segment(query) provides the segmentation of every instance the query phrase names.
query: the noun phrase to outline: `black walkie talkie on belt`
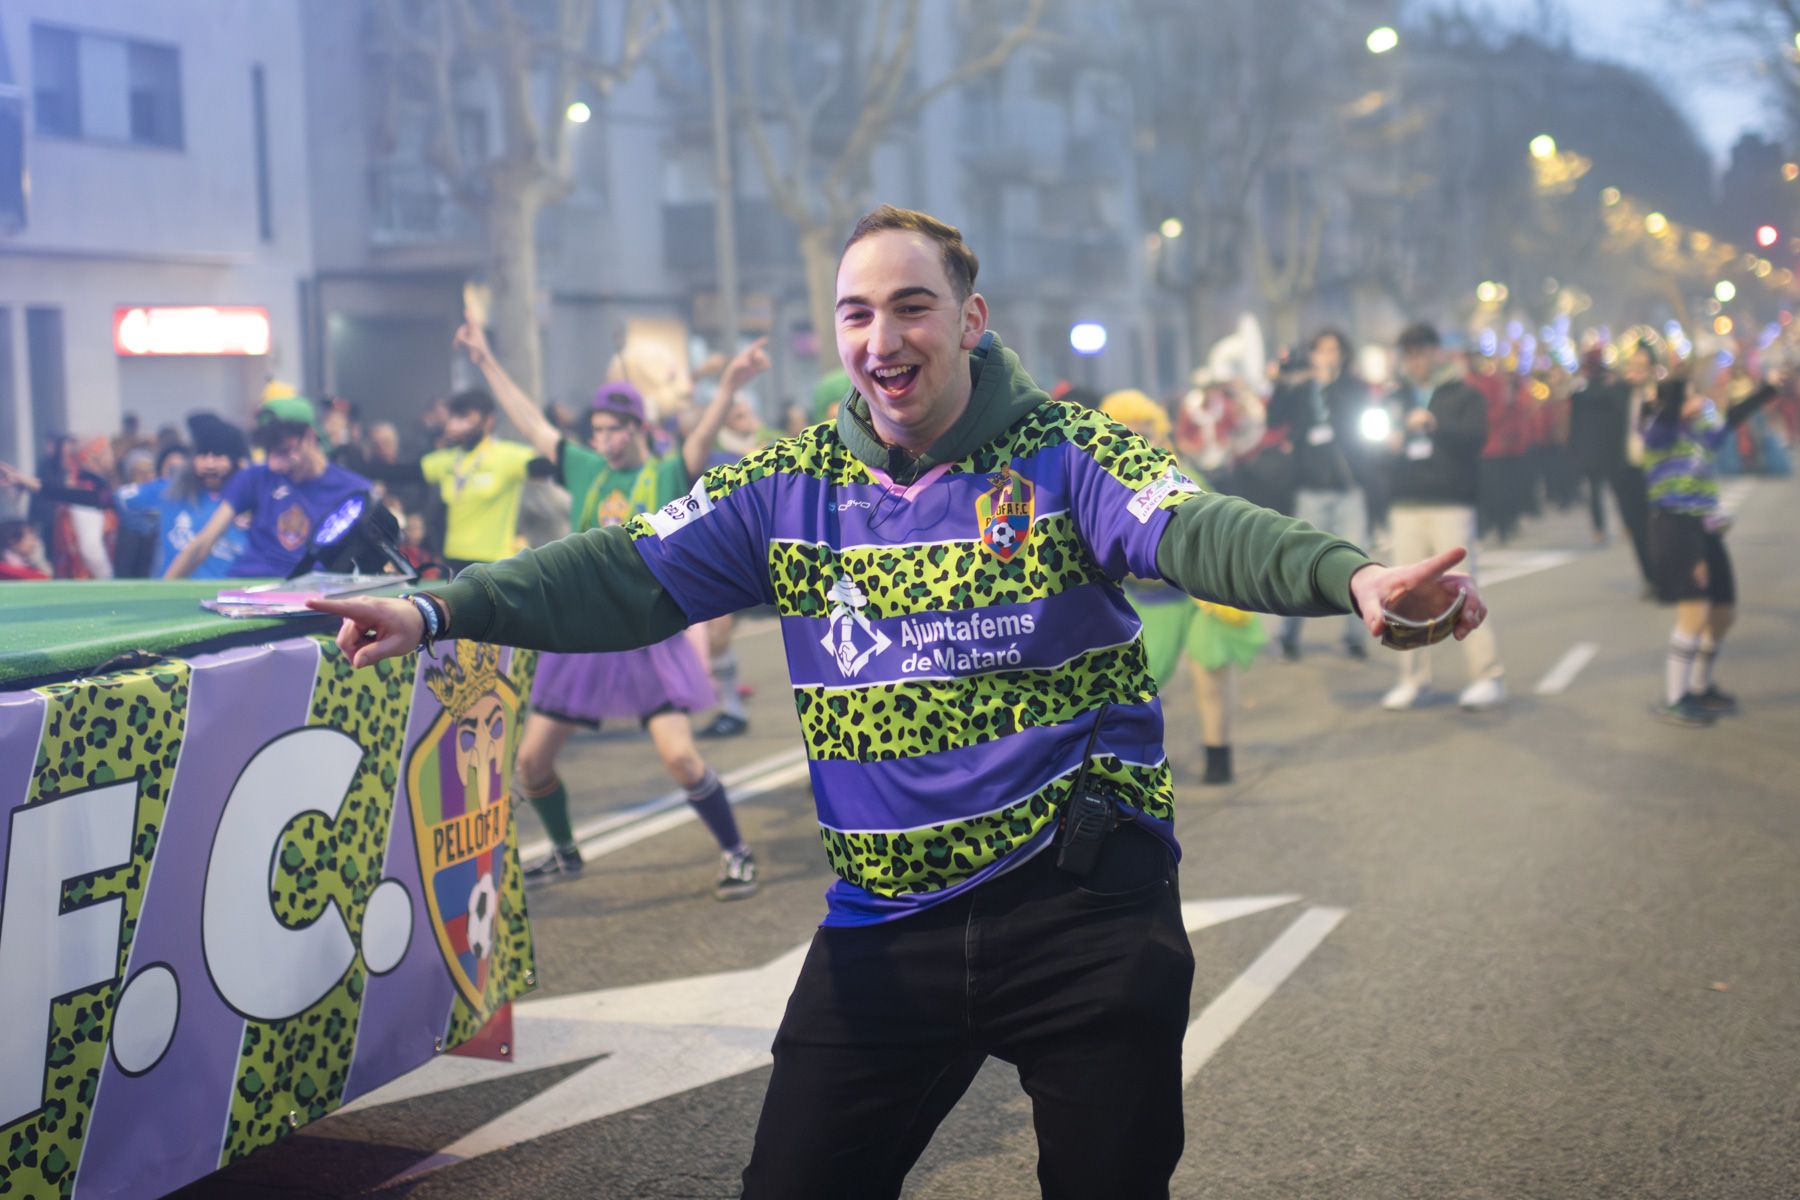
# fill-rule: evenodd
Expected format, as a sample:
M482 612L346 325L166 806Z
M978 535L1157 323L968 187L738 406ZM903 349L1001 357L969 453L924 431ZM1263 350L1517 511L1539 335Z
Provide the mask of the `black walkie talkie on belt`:
M1084 748L1082 764L1064 803L1059 834L1060 847L1056 864L1057 868L1077 877L1086 877L1093 872L1106 838L1118 824L1116 801L1112 796L1086 787L1092 750L1103 721L1107 705L1102 705L1096 716L1094 727Z

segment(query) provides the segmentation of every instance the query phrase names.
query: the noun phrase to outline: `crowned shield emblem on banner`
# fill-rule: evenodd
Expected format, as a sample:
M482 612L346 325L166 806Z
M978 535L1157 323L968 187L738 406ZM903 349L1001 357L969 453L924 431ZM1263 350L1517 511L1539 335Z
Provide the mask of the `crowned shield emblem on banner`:
M499 902L503 886L510 825L508 782L516 742L520 698L514 683L499 671L499 648L459 640L455 655L424 672L424 682L441 704L441 711L417 742L407 763L407 784L424 893L436 940L457 990L472 1008L485 1017L489 1008L485 998L499 932Z
M1035 490L1031 482L1015 472L1007 464L989 479L994 487L977 498L976 509L982 544L1003 562L1007 562L1024 549L1031 537L1034 513Z

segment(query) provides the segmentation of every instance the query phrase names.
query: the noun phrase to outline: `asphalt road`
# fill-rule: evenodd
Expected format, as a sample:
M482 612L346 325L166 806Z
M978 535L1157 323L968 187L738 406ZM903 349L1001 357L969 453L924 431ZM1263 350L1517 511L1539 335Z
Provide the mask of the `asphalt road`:
M1202 789L1198 723L1185 685L1166 698L1185 852L1181 884L1188 907L1197 963L1186 1095L1187 1150L1172 1186L1177 1198L1774 1197L1800 1196L1800 542L1793 519L1800 483L1772 480L1737 489L1741 518L1731 537L1743 604L1718 672L1745 712L1704 732L1667 727L1650 718L1671 616L1640 599L1625 548L1592 548L1581 516L1551 515L1484 565L1512 700L1498 713L1462 714L1449 701L1401 715L1378 710L1393 663L1347 660L1322 622L1300 664L1262 661L1241 680L1235 785ZM432 1065L396 1087L444 1089L356 1107L180 1194L184 1197L735 1197L767 1077L766 1049L798 948L822 913L827 875L804 783L785 782L798 743L775 633L751 621L737 643L755 692L751 736L708 746L720 771L773 782L737 810L764 868L761 895L729 906L710 897L717 852L695 821L642 836L644 818L604 831L583 877L531 895L541 989L519 1007L520 1066ZM1030 1112L1009 1069L991 1062L913 1172L908 1197L1036 1196ZM646 740L625 729L575 741L565 772L590 829L669 791ZM1439 683L1460 686L1461 655L1440 647ZM1536 692L1561 663L1564 688Z

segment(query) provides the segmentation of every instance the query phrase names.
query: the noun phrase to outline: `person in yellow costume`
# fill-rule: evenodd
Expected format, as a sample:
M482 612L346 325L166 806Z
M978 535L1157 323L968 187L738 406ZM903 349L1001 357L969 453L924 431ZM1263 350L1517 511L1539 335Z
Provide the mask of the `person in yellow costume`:
M1145 654L1159 691L1170 684L1183 657L1187 660L1199 710L1206 759L1202 783L1220 785L1232 782L1231 715L1235 700L1235 668L1250 666L1268 638L1264 626L1252 613L1192 598L1161 581L1132 578L1126 581L1125 594L1140 618ZM1163 407L1137 389L1113 391L1103 399L1099 410L1156 446L1173 451L1171 419ZM1206 482L1184 462L1188 475L1204 488Z

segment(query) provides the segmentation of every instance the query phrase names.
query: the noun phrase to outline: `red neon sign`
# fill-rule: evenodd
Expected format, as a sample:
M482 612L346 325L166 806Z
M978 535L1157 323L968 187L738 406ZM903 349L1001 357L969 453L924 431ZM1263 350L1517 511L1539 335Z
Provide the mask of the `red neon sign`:
M174 306L166 307L116 307L113 326L115 351L120 356L261 356L270 352L271 326L267 308L252 306Z

